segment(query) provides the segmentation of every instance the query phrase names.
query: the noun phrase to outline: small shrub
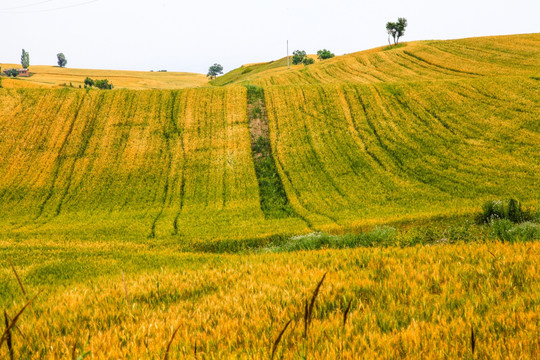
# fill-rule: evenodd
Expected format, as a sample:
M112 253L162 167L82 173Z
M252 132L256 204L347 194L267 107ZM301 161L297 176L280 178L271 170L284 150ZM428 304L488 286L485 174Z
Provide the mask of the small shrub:
M85 88L88 87L93 87L95 84L94 80L88 77L87 77L84 82L85 86Z
M95 80L95 86L99 89L106 90L111 89L113 88L113 84L108 82L107 78L102 80Z
M515 223L519 223L534 220L534 216L531 210L522 209L521 203L513 198L506 201L498 200L493 200L485 202L482 207L482 213L477 217L478 223L487 224L496 219L505 219Z
M302 62L305 66L313 64L315 62L313 58L305 57L304 57L302 61Z
M4 69L4 74L9 77L17 77L19 74L17 69L6 69L5 71Z
M332 53L332 52L326 49L322 49L322 50L317 51L318 58L322 60L332 58L336 55Z

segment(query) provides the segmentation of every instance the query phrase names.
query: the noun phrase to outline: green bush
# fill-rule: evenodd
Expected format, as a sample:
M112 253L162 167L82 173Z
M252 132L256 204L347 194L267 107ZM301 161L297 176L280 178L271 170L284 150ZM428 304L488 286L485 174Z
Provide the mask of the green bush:
M515 223L519 223L533 220L534 216L531 210L522 209L520 202L514 199L510 199L505 201L501 200L493 200L485 202L482 207L482 213L478 217L477 222L487 224L496 219L505 219Z
M4 69L4 74L9 77L16 77L20 74L19 73L17 69L6 69L5 71Z
M317 51L318 58L322 60L332 58L336 55L332 53L332 52L326 49L322 49L322 50Z
M292 61L293 65L301 64L306 56L306 52L302 50L297 50L293 52Z
M304 58L302 61L302 62L305 66L310 65L314 63L314 59L313 58L305 57Z
M95 85L95 84L94 80L88 77L87 77L84 82L85 88L87 87L91 87Z
M98 89L102 89L104 90L113 88L113 84L108 82L107 78L102 80L95 80L95 85Z

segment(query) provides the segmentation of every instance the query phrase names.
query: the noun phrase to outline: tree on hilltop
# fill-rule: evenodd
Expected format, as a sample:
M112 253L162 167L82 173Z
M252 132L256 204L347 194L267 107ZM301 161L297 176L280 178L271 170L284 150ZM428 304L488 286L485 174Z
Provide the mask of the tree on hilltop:
M57 62L59 67L65 67L67 63L67 61L64 54L62 53L58 53L57 56L58 61Z
M318 58L322 60L331 58L335 56L332 52L326 49L322 49L322 50L317 51Z
M301 64L306 56L306 52L302 50L296 50L293 52L292 61L293 65Z
M25 69L26 69L30 66L29 53L24 50L26 49L22 49L21 62L22 67Z
M207 77L210 77L211 80L216 78L219 74L223 74L223 67L219 64L215 63L215 64L209 67L209 70L207 74Z
M399 38L405 35L405 29L407 26L407 20L404 18L398 18L398 22L387 22L386 27L389 36L388 39L390 45L392 45L390 41L390 37L391 35L396 46L399 42Z

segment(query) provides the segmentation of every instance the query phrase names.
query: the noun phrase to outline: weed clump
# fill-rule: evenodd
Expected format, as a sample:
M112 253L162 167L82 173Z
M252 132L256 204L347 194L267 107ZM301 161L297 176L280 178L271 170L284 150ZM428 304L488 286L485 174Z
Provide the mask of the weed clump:
M495 220L507 220L513 223L520 223L534 220L534 215L530 209L523 209L520 202L512 198L508 200L491 200L484 203L482 207L482 213L478 214L477 222L480 224L488 224Z

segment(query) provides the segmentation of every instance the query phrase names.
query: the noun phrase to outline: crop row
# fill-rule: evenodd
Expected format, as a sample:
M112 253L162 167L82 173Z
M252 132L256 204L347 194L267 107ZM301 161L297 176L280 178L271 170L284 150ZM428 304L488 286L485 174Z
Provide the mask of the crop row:
M229 237L262 236L277 232L281 224L276 221L266 221L260 208L258 186L253 166L246 112L246 90L242 88L225 89L192 89L176 91L118 91L107 93L92 91L5 90L0 95L3 111L0 117L0 154L0 183L1 215L13 223L12 231L74 231L155 236L175 235L190 238L220 237L224 234ZM294 231L301 231L305 225L298 219L287 221Z
M470 210L489 197L517 197L526 201L538 201L538 185L537 175L540 171L540 136L536 119L540 117L537 94L540 88L536 80L511 79L501 80L472 79L468 81L374 85L274 86L265 89L272 145L292 204L313 223L334 227L353 227L394 218Z

